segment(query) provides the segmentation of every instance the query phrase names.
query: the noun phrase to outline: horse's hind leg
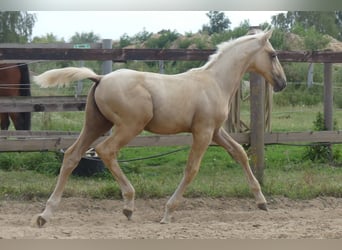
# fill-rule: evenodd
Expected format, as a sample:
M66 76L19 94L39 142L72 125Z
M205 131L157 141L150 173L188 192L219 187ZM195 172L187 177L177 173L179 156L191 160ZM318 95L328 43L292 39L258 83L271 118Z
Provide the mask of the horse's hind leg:
M104 141L99 144L96 148L97 153L110 171L120 187L124 201L124 207L123 212L128 219L130 219L133 213L134 209L134 200L135 192L134 188L130 182L122 171L117 161L117 155L120 149L143 130L143 127L135 126L134 123L126 126L122 125L115 127L112 135Z
M0 116L1 126L1 130L8 130L10 123L9 114L7 113L1 113Z
M57 183L53 192L49 198L46 204L45 210L36 218L36 222L39 227L41 227L50 219L54 212L57 208L60 202L67 180L70 175L77 165L83 155L89 147L93 141L94 141L100 136L109 130L108 124L102 124L98 122L94 122L99 126L99 129L95 131L88 128L90 127L85 126L80 135L74 144L66 150L63 161L58 178Z
M24 130L24 121L25 123L24 118L22 114L24 113L9 113L9 117L10 117L16 130Z
M244 171L247 178L248 183L256 199L257 204L259 208L263 210L267 210L266 201L260 187L259 183L253 174L249 164L247 155L242 146L233 140L224 129L220 128L217 132L214 133L213 140L215 142L219 145L225 148L225 149L234 159L236 161L242 166Z
M65 153L62 165L55 189L48 200L44 211L36 217L36 224L41 227L50 219L53 213L59 205L65 185L69 176L77 165L82 156L92 143L99 137L107 132L112 127L112 123L105 119L94 104L92 99L88 98L86 112L85 123L83 128L77 140Z

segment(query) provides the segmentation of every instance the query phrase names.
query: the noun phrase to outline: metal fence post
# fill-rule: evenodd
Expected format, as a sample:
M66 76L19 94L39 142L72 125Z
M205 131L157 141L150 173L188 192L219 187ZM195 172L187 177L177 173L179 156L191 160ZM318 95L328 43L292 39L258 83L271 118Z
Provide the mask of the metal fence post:
M108 61L103 61L102 66L102 74L104 75L109 73L112 72L112 66L113 64L111 60L106 60ZM102 48L105 49L112 49L112 39L103 39L102 42Z
M112 72L113 70L113 64L112 60L105 60L107 61L103 61L102 66L102 74L105 75ZM103 39L102 42L102 48L105 49L112 49L112 39ZM112 130L110 129L107 134L108 135L112 134Z
M332 77L332 63L324 63L324 101L323 99L324 105L324 125L326 130L331 131L334 129L333 126L333 98ZM333 157L331 145L329 145L329 160L332 161Z

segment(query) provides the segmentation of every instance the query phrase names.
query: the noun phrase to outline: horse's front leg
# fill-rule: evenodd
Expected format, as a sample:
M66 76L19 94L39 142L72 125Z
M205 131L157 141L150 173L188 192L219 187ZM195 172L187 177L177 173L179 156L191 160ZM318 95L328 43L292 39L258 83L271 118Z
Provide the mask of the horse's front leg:
M172 222L171 221L172 214L178 206L185 191L187 186L188 186L198 173L201 161L203 156L211 141L212 137L212 133L208 132L206 133L202 131L199 133L193 133L193 141L191 149L185 171L182 179L178 187L174 193L168 201L166 205L164 216L160 223L164 224Z
M213 141L224 148L233 158L237 162L242 166L250 188L253 193L255 197L258 208L263 210L267 210L266 200L261 190L260 184L255 177L251 169L249 164L247 155L242 146L233 140L223 128L221 128L216 132L215 132L213 137Z

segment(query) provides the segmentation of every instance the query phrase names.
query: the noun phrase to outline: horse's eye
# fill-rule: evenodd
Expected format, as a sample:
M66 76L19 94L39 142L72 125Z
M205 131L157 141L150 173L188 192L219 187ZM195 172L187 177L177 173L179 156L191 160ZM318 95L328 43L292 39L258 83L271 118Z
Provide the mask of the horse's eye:
M277 53L272 53L271 56L272 59L275 59L277 57Z

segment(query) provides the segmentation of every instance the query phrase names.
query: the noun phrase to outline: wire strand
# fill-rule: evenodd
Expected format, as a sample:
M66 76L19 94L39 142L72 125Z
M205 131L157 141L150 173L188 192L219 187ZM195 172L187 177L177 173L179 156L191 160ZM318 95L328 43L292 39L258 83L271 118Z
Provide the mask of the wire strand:
M157 158L163 157L168 155L173 154L178 152L183 151L189 148L189 146L187 146L174 150L159 154L143 157L128 159L126 159L116 160L121 163L124 162L131 162L145 160ZM90 157L86 156L82 158L89 159L97 161L101 161L101 159L97 157Z

